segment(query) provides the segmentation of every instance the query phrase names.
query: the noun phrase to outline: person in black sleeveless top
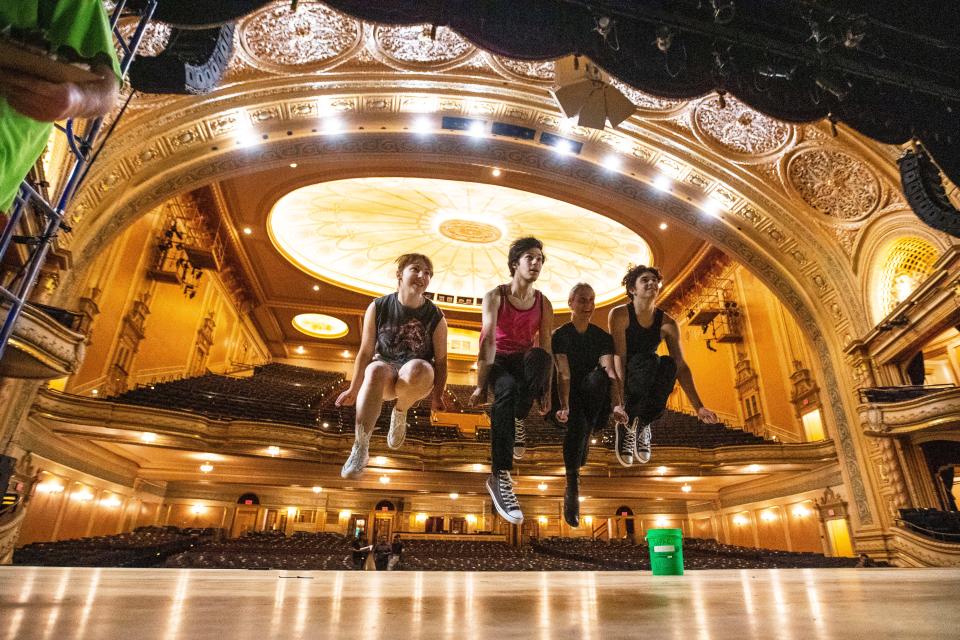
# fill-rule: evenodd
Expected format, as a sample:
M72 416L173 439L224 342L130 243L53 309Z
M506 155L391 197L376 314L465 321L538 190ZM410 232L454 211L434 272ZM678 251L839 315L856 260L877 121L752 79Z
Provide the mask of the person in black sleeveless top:
M631 420L630 425L617 425L615 453L622 466L631 466L635 456L642 464L650 461L652 434L650 424L663 413L668 398L677 380L696 410L698 419L706 423L718 423L717 414L703 406L696 390L692 374L683 357L679 339L679 329L675 320L654 305L662 284L662 276L657 268L639 265L629 269L622 282L630 302L613 308L609 315L609 324L615 347L618 378L623 381L625 410ZM669 355L660 356L656 353L661 341L665 341Z
M563 453L566 473L566 488L564 498L564 519L572 527L579 527L579 468L586 464L591 432L606 425L612 406L618 410L614 415L616 422L625 424L627 420L620 396L621 391L614 365L614 345L611 335L589 322L595 309L595 292L588 283L577 283L570 291L568 302L571 312L571 321L554 330L552 344L557 372L557 409L554 413L557 423L566 425Z
M339 395L335 403L337 407L357 405L354 446L340 473L345 478L358 478L364 473L369 457L369 441L380 414L383 401L396 399L386 443L392 449L400 448L405 438L408 408L432 392L432 409L443 410L447 407L444 396L447 374L447 324L441 311L424 295L433 273L432 262L423 254L404 254L397 259L398 291L374 300L368 307L364 316L361 343L354 365L354 374L348 389Z

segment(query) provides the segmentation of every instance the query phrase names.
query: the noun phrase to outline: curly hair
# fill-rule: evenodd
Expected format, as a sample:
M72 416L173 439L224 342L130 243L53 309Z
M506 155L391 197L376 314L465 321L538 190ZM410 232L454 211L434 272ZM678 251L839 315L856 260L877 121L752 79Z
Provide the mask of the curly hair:
M662 274L656 267L644 265L636 265L629 267L621 282L625 289L627 295L632 301L633 295L630 291L631 288L635 288L637 278L644 273L650 273L660 282L662 282Z
M511 277L515 274L516 266L523 254L532 249L538 249L543 253L543 243L535 237L529 236L517 239L511 243L508 254L508 266ZM543 254L543 261L546 262L546 256Z

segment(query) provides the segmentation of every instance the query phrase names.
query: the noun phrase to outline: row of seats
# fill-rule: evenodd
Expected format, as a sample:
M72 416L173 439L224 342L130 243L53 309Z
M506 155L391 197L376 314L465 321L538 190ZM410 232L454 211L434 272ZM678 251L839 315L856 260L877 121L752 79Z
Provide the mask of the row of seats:
M318 426L327 433L354 435L355 411L354 407L335 407L335 400L348 385L342 374L277 363L255 367L252 377L236 377L211 374L136 388L113 398L117 402L189 411L221 419L250 419L306 426ZM698 421L696 417L668 410L652 424L654 445L706 448L722 446L753 445L769 442L761 437L722 425L709 425ZM408 413L408 438L425 444L467 440L455 426L433 424L431 420L431 404L429 396L415 404ZM563 428L533 412L525 421L529 447L562 445L565 433ZM455 410L468 410L467 404L472 387L464 385L448 385L448 397ZM613 450L615 441L613 425L608 423L596 436L597 445ZM389 428L390 416L394 403L385 403L374 432L384 436ZM485 443L490 439L489 429L479 428L474 438Z
M217 539L220 535L220 529L180 529L176 527L141 527L131 532L108 536L103 536L48 542L32 543L15 550L13 560L14 565L49 566L137 567L156 566L172 555Z
M900 516L904 523L911 529L928 537L945 541L960 542L960 513L933 509L900 509Z

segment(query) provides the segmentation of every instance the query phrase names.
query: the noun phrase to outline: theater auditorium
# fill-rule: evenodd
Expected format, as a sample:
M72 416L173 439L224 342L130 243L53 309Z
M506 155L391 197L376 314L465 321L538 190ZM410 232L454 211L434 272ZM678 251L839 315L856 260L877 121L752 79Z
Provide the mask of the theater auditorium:
M960 624L960 247L960 47L954 3L722 0L643 3L555 0L461 2L200 0L14 1L38 23L24 29L0 11L0 185L24 182L0 217L0 638L384 637L701 638L955 637ZM575 284L589 282L596 297L592 323L611 331L610 310L633 301L623 273L647 264L663 275L655 306L672 318L701 403L690 399L682 376L651 425L651 459L624 462L614 417L592 428L571 525L564 447L567 425L536 405L522 423L526 446L509 471L523 523L511 523L491 498L492 388L474 396L483 365L484 295L514 277L508 247L524 235L542 241L544 259L535 287L552 307L552 328L572 320ZM424 296L446 320L446 385L410 406L403 445L387 446L395 401L387 399L369 441L369 461L361 476L341 472L354 444L357 408L339 400L354 381L368 305L398 288L397 256L424 253L434 270ZM110 80L109 66L118 75L108 108L55 121L26 175L12 176L20 78L38 74L52 87ZM680 575L658 575L653 539L663 529L678 531ZM102 51L52 41L83 23L84 33L102 29Z

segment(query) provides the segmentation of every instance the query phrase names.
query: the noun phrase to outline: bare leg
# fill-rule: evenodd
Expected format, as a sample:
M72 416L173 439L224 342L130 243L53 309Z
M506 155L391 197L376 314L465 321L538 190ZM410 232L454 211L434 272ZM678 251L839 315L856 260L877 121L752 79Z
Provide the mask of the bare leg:
M395 391L397 399L395 410L401 412L405 412L415 403L429 394L433 387L434 375L434 370L430 363L421 359L414 359L404 364L399 371L395 386Z
M367 366L363 382L357 398L356 411L356 423L358 432L361 428L368 434L372 432L380 415L384 399L392 399L397 394L395 389L397 380L393 367L383 362L374 361Z

